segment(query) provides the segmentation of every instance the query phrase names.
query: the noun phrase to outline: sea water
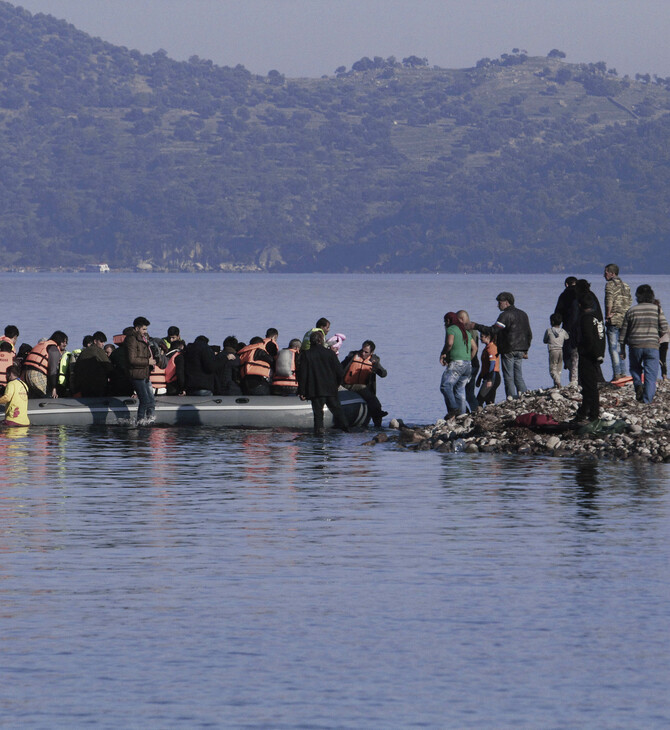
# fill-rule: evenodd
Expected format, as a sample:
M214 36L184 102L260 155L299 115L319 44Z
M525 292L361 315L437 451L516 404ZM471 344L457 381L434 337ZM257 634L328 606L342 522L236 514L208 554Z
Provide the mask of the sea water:
M246 728L527 727L667 727L670 717L667 689L670 678L670 473L668 465L597 463L568 459L407 452L393 445L365 446L365 434L327 434L187 428L54 428L10 432L0 437L0 726L30 728L242 727ZM540 342L562 284L562 277L150 275L3 274L0 278L16 309L5 308L4 321L20 326L20 341L32 343L62 328L76 347L83 336L101 328L110 338L140 314L151 320L150 333L159 336L176 323L187 340L204 333L217 345L230 333L246 341L275 325L282 347L325 315L346 336L345 352L371 337L389 375L377 385L385 410L409 423L429 423L444 414L439 384L444 311L466 308L474 320L490 324L496 319L495 294L508 289L529 314L535 337L524 372L529 387L549 386L546 347ZM633 286L650 282L662 302L670 302L670 277L624 277ZM604 279L592 275L593 290L601 294Z

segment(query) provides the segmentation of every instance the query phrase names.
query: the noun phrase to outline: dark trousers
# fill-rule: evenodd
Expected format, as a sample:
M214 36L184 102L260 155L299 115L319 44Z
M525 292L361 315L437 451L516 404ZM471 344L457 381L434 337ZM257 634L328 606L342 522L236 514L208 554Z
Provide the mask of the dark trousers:
M484 379L476 400L480 406L487 404L494 404L496 396L497 390L501 382L501 377L499 372L496 371L492 373L490 379L488 376ZM488 380L491 380L492 384L490 388L485 385Z
M382 407L380 402L374 393L369 388L365 387L360 389L351 389L367 403L369 417L368 422L371 418L375 426L381 426L382 417Z
M151 418L154 414L155 404L154 391L149 379L142 380L133 380L132 382L139 401L137 416L138 421L147 418Z
M338 395L335 396L330 396L314 397L310 399L313 412L314 424L314 434L320 434L324 432L324 414L323 409L325 404L333 415L334 423L335 427L340 428L347 428Z
M578 366L579 380L582 390L582 402L577 411L576 416L579 418L587 418L591 420L596 420L599 416L599 399L598 384L599 376L601 372L599 363L594 359L581 354L580 353Z

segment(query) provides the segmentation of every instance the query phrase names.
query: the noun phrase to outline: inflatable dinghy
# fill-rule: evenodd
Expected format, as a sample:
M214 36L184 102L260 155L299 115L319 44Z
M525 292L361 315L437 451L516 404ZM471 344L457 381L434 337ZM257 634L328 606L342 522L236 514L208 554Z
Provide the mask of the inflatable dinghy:
M156 396L155 425L166 426L195 425L237 428L281 428L307 430L313 428L313 414L310 402L301 400L297 395L279 396L165 396ZM28 415L32 426L52 426L56 425L79 426L133 423L136 419L138 400L131 397L103 397L99 398L46 398L29 400ZM348 426L365 426L369 419L366 402L358 395L346 389L338 392ZM324 408L324 427L332 427L332 414Z

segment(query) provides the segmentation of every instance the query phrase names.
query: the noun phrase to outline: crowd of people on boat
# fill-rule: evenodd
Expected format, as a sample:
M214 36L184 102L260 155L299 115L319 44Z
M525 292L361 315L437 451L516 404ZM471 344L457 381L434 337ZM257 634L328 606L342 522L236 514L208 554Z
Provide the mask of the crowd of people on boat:
M376 395L376 378L388 375L375 352L375 342L366 339L359 350L353 350L340 362L339 351L346 337L339 333L329 336L330 321L323 317L301 338L290 339L286 347L279 348L279 331L271 326L263 336L252 337L247 345L232 335L225 338L221 347L210 344L208 337L200 335L188 344L182 339L179 327L170 325L164 338L151 337L148 332L149 320L141 315L110 343L102 330L84 337L80 348L68 349L69 339L65 332L57 330L34 346L18 344L19 328L8 324L0 341L0 399L6 408L4 425L28 426L28 399L33 398L51 398L138 397L137 422L152 423L154 416L156 395L189 396L234 396L297 395L312 402L316 432L323 431L323 406L332 410L336 426L346 429L337 394L340 387L357 392L366 403L369 419L378 427L386 414Z
M582 401L574 417L575 425L584 425L600 418L599 386L605 382L601 367L608 344L613 370L612 384L620 385L632 379L637 401L650 404L655 396L659 365L663 379L667 379L667 353L670 334L663 310L650 285L640 285L634 293L637 304L633 305L630 287L620 278L617 264L609 264L604 268L605 288L605 315L588 281L571 276L566 278L543 338L548 349L549 371L555 388L560 388L562 369L568 370L569 385L581 387ZM477 410L494 401L502 376L506 397L514 398L528 390L523 377L523 361L527 359L533 335L527 313L515 306L515 296L510 292L500 292L495 299L500 313L492 326L472 322L466 310L444 314L445 339L439 362L445 367L440 386L447 410L446 418ZM630 376L625 372L626 348L628 352Z

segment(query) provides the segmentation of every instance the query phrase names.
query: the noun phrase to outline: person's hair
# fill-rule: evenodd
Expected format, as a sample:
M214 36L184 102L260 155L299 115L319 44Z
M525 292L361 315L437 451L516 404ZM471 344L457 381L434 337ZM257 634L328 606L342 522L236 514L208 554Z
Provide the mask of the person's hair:
M510 305L514 305L515 300L513 294L509 292L503 291L498 294L496 298L497 302L505 301L509 303Z
M123 336L126 337L130 336L134 331L134 327L130 326L125 328L124 328L122 332Z
M567 276L564 283L566 287L573 286L575 286L577 282L577 278L574 276Z
M290 340L289 345L288 344L289 349L298 349L302 346L302 342L299 338L295 338Z
M238 341L236 346L236 350L237 352L241 351L245 346L246 348L246 343L242 341Z
M606 266L605 269L606 272L615 275L613 276L618 276L619 272L619 268L618 265L611 263Z
M19 358L24 359L31 350L33 349L31 345L27 343L22 343L19 348L16 357Z
M637 287L635 295L638 303L653 303L655 298L654 292L650 285L644 284Z
M104 332L100 331L95 331L92 336L94 341L95 340L104 343L106 343L107 339L107 337Z
M116 346L112 343L105 343L103 347L103 349L111 348L111 352L112 351L116 349Z
M316 346L324 344L324 339L322 331L315 331L310 334L310 346Z
M6 372L6 376L8 381L10 375L14 375L16 378L20 378L21 371L19 366L15 364L7 366Z
M179 327L175 326L169 326L167 330L167 337L170 337L175 336L179 337L180 333L180 331Z
M82 342L82 346L84 349L88 347L93 344L95 338L91 335L86 335L85 337L84 335Z
M195 338L195 342L201 342L207 344L209 343L209 338L204 335L199 335Z
M578 279L576 285L577 292L577 296L580 297L587 293L591 292L590 286L590 282L585 279Z
M231 335L226 337L223 341L223 348L229 347L234 349L236 348L238 344L238 340L237 339L234 335Z
M279 333L277 329L273 327L271 327L266 330L265 338L271 338L276 337L280 334Z
M559 313L555 312L550 315L550 324L553 326L558 326L560 325L562 321L562 317Z
M322 329L322 328L330 325L330 321L325 318L321 317L323 318L318 319L315 326L318 328Z
M11 343L5 340L1 341L0 342L0 351L3 352L12 352L12 347Z
M133 326L134 328L146 326L149 326L150 324L149 320L142 316L137 316L133 322Z
M259 336L254 336L256 337L252 337L249 344L262 344L263 342L263 338Z
M372 353L373 352L374 352L376 348L375 343L371 340L368 339L363 342L361 348L362 349L367 346L369 346Z
M59 344L66 343L69 339L67 335L62 331L54 331L49 339Z
M185 341L181 339L176 339L178 340L173 340L170 344L170 351L183 349L186 345Z
M5 337L9 338L18 337L20 333L18 329L15 325L7 325L4 330Z

